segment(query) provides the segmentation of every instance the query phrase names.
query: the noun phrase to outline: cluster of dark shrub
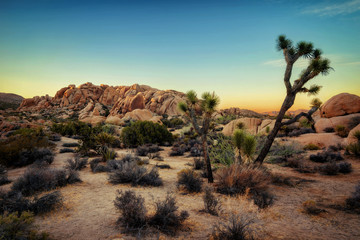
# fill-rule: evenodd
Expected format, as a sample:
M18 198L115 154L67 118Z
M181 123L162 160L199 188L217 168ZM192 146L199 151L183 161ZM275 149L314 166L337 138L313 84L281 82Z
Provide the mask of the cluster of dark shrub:
M195 158L193 159L194 163L193 164L194 170L204 170L205 166L205 162L203 158L197 157L199 158Z
M49 148L52 148L54 145L42 131L42 130L25 129L21 131L16 131L13 135L6 139L0 141L0 164L9 167L13 166L15 167L19 167L31 164L36 161L42 162L46 162L51 163L53 160L53 154Z
M189 152L189 156L196 157L202 156L202 148L199 140L196 139L180 138L173 145L171 149L170 156L183 156L185 152Z
M177 173L178 177L177 183L178 187L183 187L186 191L191 192L200 192L202 188L202 180L199 175L198 173L191 169L184 169Z
M176 202L175 197L171 195L167 195L164 201L157 201L155 204L155 213L151 216L147 216L147 210L145 206L145 202L144 198L140 195L136 195L133 190L127 190L126 192L118 191L118 195L114 202L115 207L121 211L121 215L118 220L126 229L126 230L130 231L142 229L146 229L148 227L154 227L159 230L163 232L172 234L176 232L177 230L188 217L190 215L185 211L180 212L180 214L177 213L178 209Z
M52 211L56 206L62 205L62 197L60 192L56 191L46 194L39 198L37 197L29 198L25 198L21 192L15 191L11 191L7 193L0 192L0 214L4 214L6 212L11 213L16 212L20 214L25 211L30 211L36 214L40 214Z
M120 160L111 160L107 161L106 165L101 164L101 159L95 159L90 162L91 171L95 173L100 172L109 172L109 182L113 184L130 183L135 186L137 185L150 186L158 186L162 185L162 180L159 176L158 170L156 166L151 169L141 165L149 163L144 161L137 157L130 155L126 155Z
M302 206L305 213L312 215L317 215L323 212L325 212L325 210L320 208L316 206L316 202L311 200L306 200L308 201L303 202Z
M158 152L162 150L157 144L144 144L146 145L138 146L136 149L136 155L141 156L146 156L150 153L154 153Z
M173 128L178 129L182 128L183 124L184 126L184 121L182 119L175 117L174 117L170 119L166 118L164 118L161 120L164 125L168 128Z
M298 127L290 125L286 126L283 126L280 131L278 135L275 137L294 137L302 135L302 134L315 133L315 132L312 128L306 127Z
M355 189L355 190L352 194L352 196L346 199L346 208L360 214L360 183L358 183L358 184Z
M72 170L76 171L80 171L81 169L85 168L88 160L87 158L80 158L80 156L75 156L75 158L73 159L68 159L65 168L71 171Z
M310 155L310 160L314 162L322 163L334 161L340 161L344 159L339 152L335 152L329 149L324 151L323 151L320 153Z
M343 138L347 137L349 133L349 129L346 127L342 125L339 125L335 126L335 131L337 135Z
M282 163L287 161L294 156L300 154L304 152L304 150L293 144L281 144L277 142L275 142L272 146L268 154L269 158L268 162L275 163ZM260 144L257 145L259 146L263 145L263 139L265 138L260 138ZM261 149L257 147L257 153Z
M6 168L2 165L0 165L0 186L11 182L8 178L7 173L7 172Z
M72 170L58 169L47 168L45 167L41 168L33 167L35 168L30 168L26 170L24 174L15 181L12 186L12 191L21 192L25 196L29 196L39 192L45 191L52 190L58 187L66 186L66 185L81 181L77 172Z
M151 122L152 121L137 121L128 126L129 127L124 127L121 134L121 138L124 145L128 147L135 147L146 144L150 143L154 144L165 145L172 144L173 140L172 134L167 130L166 126Z
M28 239L35 240L43 240L50 239L48 234L44 232L39 232L35 229L33 224L34 220L33 214L30 212L22 212L21 214L17 213L7 213L1 216L0 217L0 233L1 239L8 240Z
M218 170L216 175L218 180L217 186L217 190L219 193L231 195L244 194L248 191L255 204L261 208L264 208L272 204L273 200L273 196L268 192L268 187L271 182L271 175L265 168L254 165L247 165L233 164L229 166L222 168Z

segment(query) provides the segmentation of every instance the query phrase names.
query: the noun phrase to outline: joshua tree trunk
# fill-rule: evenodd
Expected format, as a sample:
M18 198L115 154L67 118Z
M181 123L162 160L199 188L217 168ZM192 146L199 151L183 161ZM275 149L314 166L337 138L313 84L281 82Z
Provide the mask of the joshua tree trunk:
M242 162L241 151L242 150L238 149L238 153L237 164L241 164Z
M288 94L285 99L278 115L273 129L267 137L267 138L263 147L255 162L258 163L262 164L271 147L274 140L276 136L282 125L282 121L287 111L293 104L295 99L295 95L293 94Z
M204 134L202 137L202 143L204 158L204 160L206 163L207 170L208 180L209 183L213 183L213 178L211 166L210 159L208 155L207 142L207 136Z

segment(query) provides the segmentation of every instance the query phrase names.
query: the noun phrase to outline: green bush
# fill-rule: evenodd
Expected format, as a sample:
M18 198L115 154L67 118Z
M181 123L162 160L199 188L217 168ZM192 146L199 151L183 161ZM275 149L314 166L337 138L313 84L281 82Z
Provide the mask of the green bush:
M166 127L162 125L148 121L138 121L131 124L131 125L122 129L121 138L124 144L128 147L135 147L149 143L158 144L162 145L166 143L173 143L173 138L172 134L168 131Z
M35 230L32 229L34 220L33 214L29 212L24 212L20 215L16 213L7 214L0 216L0 239L9 240L32 239L32 240L43 239L41 240L49 239L48 234L43 232L39 233Z
M14 134L14 135L4 140L0 140L0 164L4 165L8 167L13 166L24 166L32 163L37 159L32 158L28 161L22 158L27 156L22 156L25 152L29 153L34 151L38 148L46 148L53 147L54 143L50 142L47 136L42 133L42 131L30 130L20 130Z
M360 131L356 131L353 135L357 140L357 142L356 143L352 143L347 146L346 148L347 152L348 152L355 155L356 156L360 156Z
M164 125L169 128L172 128L183 125L184 123L182 119L176 117L174 118L173 118L169 120L170 119L165 119L165 118L161 120Z
M339 136L343 138L347 137L349 132L347 128L345 126L341 125L337 125L335 128L335 130L338 136Z
M234 147L233 148L231 137L224 136L223 134L218 134L212 139L213 143L209 148L209 156L212 162L215 163L219 163L225 165L229 165L233 163L235 158Z

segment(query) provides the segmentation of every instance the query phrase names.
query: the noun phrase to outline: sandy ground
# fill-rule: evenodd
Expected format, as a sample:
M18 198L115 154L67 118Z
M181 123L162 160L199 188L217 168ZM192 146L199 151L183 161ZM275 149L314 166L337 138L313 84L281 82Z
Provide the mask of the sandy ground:
M276 197L274 204L265 210L260 210L249 200L245 196L233 197L218 195L222 199L223 213L218 217L200 211L203 207L202 194L187 194L178 190L176 186L177 172L185 168L190 168L187 164L192 162L192 158L182 157L168 157L169 147L160 153L165 163L170 165L172 169L159 169L160 175L164 183L162 187L133 187L129 185L113 185L108 183L108 173L92 173L89 166L80 172L82 183L67 186L59 189L64 197L64 206L51 213L36 217L36 223L41 231L46 231L55 239L134 239L135 237L124 234L116 224L119 213L115 208L113 202L119 189L132 189L143 196L150 214L154 209L154 201L164 199L168 192L175 194L179 210L187 210L190 215L183 228L174 236L162 235L144 236L140 238L159 239L207 239L215 223L225 221L229 214L233 212L251 215L257 219L255 225L261 239L360 239L360 216L331 208L330 204L343 204L346 198L351 194L360 178L360 159L347 160L353 164L354 171L349 175L326 176L318 174L304 174L276 165L267 165L272 172L295 178L310 180L299 184L294 187L271 185L270 190ZM311 216L302 212L302 203L307 200L312 200L327 211L317 216ZM51 167L62 167L68 158L73 157L73 153L57 154ZM24 172L25 168L9 170L9 179L14 180ZM57 143L57 152L64 142L77 142L72 139L62 138L62 141ZM131 151L130 150L117 150L119 155L125 154ZM151 160L149 165L155 165L159 161ZM3 188L9 188L9 184Z

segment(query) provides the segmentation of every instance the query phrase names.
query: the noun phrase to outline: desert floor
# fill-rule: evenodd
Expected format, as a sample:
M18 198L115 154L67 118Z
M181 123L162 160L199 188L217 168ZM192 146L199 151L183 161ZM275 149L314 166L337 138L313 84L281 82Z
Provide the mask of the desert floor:
M187 210L190 215L183 228L174 236L162 234L143 235L138 237L142 239L208 239L214 224L225 221L229 215L234 212L254 217L258 235L260 239L360 239L360 216L334 208L330 205L343 204L345 200L354 190L356 185L360 180L360 160L354 158L346 159L353 165L353 172L346 175L327 176L316 173L312 174L299 173L290 168L267 164L266 165L271 171L291 178L296 183L294 187L283 185L270 185L270 192L275 195L275 202L268 208L260 211L246 196L230 197L218 194L222 201L222 213L219 217L202 212L203 206L202 193L196 194L187 194L176 187L177 173L183 168L191 168L188 164L194 161L189 157L169 157L170 148L165 148L160 153L164 160L163 162L150 160L150 165L161 163L169 164L172 169L159 169L160 175L164 183L162 187L133 187L129 185L113 185L108 182L108 173L92 173L89 165L79 173L83 182L68 186L59 189L64 197L64 206L50 213L36 217L36 224L40 230L48 232L55 239L133 239L137 237L121 233L123 229L115 224L120 214L115 208L113 203L117 190L132 189L143 196L150 214L154 209L154 202L165 198L167 193L173 193L176 197L179 210ZM62 137L62 141L57 142L56 157L51 167L61 167L65 165L67 159L73 157L74 153L67 153L59 154L58 152L64 142L76 142L76 140ZM313 200L326 211L317 216L308 215L302 211L302 203L308 200ZM24 172L25 168L9 170L9 179L14 180ZM133 150L117 149L118 156L129 153ZM7 184L4 188L9 188L11 184ZM204 178L204 186L207 184Z

